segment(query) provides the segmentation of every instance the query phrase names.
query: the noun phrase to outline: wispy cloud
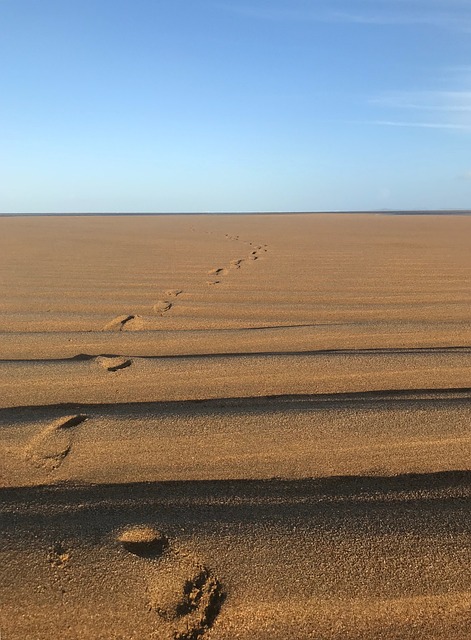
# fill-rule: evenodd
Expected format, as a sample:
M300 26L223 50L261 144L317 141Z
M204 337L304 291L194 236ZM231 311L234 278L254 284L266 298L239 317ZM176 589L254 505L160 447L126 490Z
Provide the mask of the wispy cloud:
M469 0L350 0L346 11L344 0L319 0L313 4L302 0L293 0L289 3L262 2L262 1L250 3L226 2L215 3L215 7L250 18L273 21L291 21L339 23L346 23L362 25L420 25L443 28L457 29L463 31L471 31L471 9Z
M426 122L414 121L410 122L406 121L382 120L375 120L368 123L371 124L385 126L399 127L435 129L462 130L471 132L471 125L436 122Z
M396 109L403 109L427 111L462 112L471 112L471 91L442 91L438 90L432 91L397 91L385 93L372 99L370 103L378 106Z
M378 116L374 123L390 126L417 127L436 129L445 129L467 131L471 131L471 68L466 66L443 69L438 76L435 84L442 88L423 90L405 90L387 91L370 99L369 103Z

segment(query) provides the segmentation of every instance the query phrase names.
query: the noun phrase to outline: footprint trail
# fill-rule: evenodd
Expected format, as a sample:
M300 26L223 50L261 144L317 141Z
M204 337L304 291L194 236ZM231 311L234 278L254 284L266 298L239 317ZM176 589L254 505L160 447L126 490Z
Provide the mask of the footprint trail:
M218 267L213 269L208 272L208 275L219 278L220 277L228 276L230 270L232 271L239 270L243 265L246 260L251 261L255 261L259 259L263 253L268 251L268 244L258 245L254 245L254 243L245 241L240 241L238 236L232 236L229 234L225 234L225 239L233 241L237 241L250 246L251 250L247 258L235 258L230 261L228 267ZM221 280L212 280L207 282L208 285L213 285L220 284Z

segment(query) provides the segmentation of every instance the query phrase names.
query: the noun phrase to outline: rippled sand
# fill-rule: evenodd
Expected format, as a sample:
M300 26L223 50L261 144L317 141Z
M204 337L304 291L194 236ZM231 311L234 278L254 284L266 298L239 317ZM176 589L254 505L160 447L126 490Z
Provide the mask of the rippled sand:
M170 639L462 640L471 639L471 322L471 218L456 216L306 215L287 216L29 217L0 219L0 471L3 535L1 547L0 629L6 640L151 638Z

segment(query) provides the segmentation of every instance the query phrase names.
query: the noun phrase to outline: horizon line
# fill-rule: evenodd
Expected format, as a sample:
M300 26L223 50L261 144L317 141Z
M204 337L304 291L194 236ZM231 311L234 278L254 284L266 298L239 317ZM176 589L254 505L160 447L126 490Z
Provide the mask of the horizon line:
M208 215L304 215L337 214L363 214L404 215L408 214L413 215L459 215L466 214L471 215L471 209L464 208L440 209L386 209L364 209L344 210L340 209L330 210L292 210L276 211L264 210L250 211L246 210L242 211L195 211L191 212L183 211L176 212L148 211L95 211L73 212L59 212L55 211L49 212L0 212L0 217L37 217L46 216L66 217L119 216L162 216L185 215L193 216Z

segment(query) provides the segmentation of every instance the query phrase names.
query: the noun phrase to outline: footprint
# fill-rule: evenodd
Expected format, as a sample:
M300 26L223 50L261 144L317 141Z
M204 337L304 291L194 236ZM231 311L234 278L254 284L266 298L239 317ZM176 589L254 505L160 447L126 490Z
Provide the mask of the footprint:
M62 418L49 426L31 441L25 451L25 457L28 462L37 468L41 468L49 472L56 470L61 465L71 449L73 438L73 433L72 428L77 426L84 422L88 417L81 414Z
M62 568L69 562L71 554L63 542L56 542L51 546L49 550L48 557L49 562L53 567L58 568Z
M224 276L228 274L228 270L224 268L217 268L210 270L208 273L208 275L213 276Z
M161 315L162 315L171 309L172 305L173 306L171 302L164 300L159 300L154 306L153 308L155 312L160 314Z
M231 268L234 269L240 269L241 264L243 263L243 259L233 259L235 260L231 260L230 265Z
M207 281L207 284L210 286L216 285L220 284L221 281L217 280L213 281Z
M103 327L103 330L108 331L136 330L142 328L143 324L143 321L141 317L136 315L123 315L117 317Z
M176 297L183 293L183 290L177 289L172 289L165 291L164 294L167 297Z
M108 371L113 372L132 366L132 361L133 360L118 356L97 356L94 361L100 366Z
M149 593L152 607L168 629L169 636L179 640L195 640L203 635L213 624L220 610L224 597L220 583L214 575L202 564L195 558L174 552L167 555L159 565L158 571L149 581Z
M168 539L159 531L152 526L144 525L136 525L138 526L129 527L123 530L119 535L117 539L123 546L129 552L142 557L155 557L161 555L168 546Z

